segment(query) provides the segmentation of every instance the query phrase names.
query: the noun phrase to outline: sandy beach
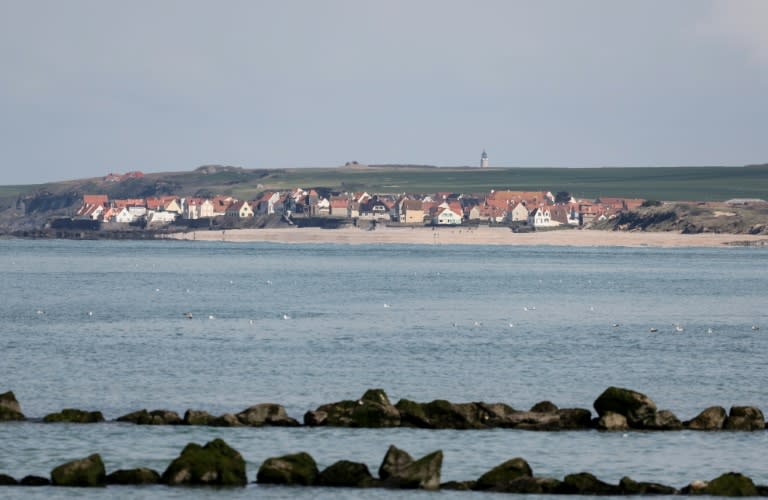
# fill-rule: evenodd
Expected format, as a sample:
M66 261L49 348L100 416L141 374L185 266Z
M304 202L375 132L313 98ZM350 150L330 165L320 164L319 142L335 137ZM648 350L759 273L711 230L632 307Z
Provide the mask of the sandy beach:
M204 241L249 242L268 242L302 244L406 244L429 245L538 245L583 247L606 246L635 247L717 247L736 244L768 245L768 236L729 234L704 234L688 235L676 233L640 232L621 232L590 230L562 230L531 233L514 233L507 228L499 227L494 228L486 227L471 228L447 227L438 228L424 227L400 227L394 228L380 226L371 231L351 227L339 229L299 228L265 229L242 229L219 231L194 231L170 234L165 238L174 239Z

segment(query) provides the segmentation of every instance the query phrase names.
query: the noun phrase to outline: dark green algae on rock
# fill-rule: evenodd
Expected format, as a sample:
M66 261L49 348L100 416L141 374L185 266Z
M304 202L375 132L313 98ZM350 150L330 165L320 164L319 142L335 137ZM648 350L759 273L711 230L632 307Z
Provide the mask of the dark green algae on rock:
M312 456L305 452L298 453L270 458L263 462L257 474L257 482L264 484L297 485L311 486L316 484L320 475L317 465Z
M48 423L96 423L105 421L103 414L99 411L87 411L76 409L67 408L59 412L46 415L43 419L43 422Z
M245 461L239 452L230 447L226 442L217 438L203 446L193 443L188 444L182 451L179 457L174 460L162 474L161 480L164 484L173 485L245 486L247 482Z
M58 486L93 487L100 487L106 485L106 476L104 464L99 454L93 454L85 458L71 461L54 468L51 473L51 481L53 485Z
M21 411L21 407L12 391L8 391L0 395L0 421L21 421L26 420L26 418Z

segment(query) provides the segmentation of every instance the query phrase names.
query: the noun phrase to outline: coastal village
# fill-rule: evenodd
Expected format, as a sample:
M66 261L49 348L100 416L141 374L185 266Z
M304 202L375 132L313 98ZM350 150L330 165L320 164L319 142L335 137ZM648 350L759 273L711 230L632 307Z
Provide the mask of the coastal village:
M291 190L262 192L256 199L244 200L224 195L207 198L173 195L133 199L112 199L102 194L90 194L83 196L82 204L72 219L142 226L160 226L187 221L220 218L240 220L269 215L281 216L288 220L298 218L322 218L406 225L459 225L469 223L486 223L528 227L533 229L552 228L560 226L585 226L597 221L610 218L623 211L639 208L646 200L611 197L602 197L593 200L577 199L564 192L495 190L484 193L455 193L451 192L413 193L325 192L320 189L295 188Z

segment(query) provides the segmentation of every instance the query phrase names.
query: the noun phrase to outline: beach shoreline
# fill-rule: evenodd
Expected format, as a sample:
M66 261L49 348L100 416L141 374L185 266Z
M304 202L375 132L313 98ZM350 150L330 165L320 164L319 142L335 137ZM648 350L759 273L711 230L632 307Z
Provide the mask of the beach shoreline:
M374 231L351 227L333 229L311 228L247 229L211 230L181 232L164 235L165 239L202 241L247 242L268 242L294 244L343 244L354 245L377 244L452 245L560 246L583 247L653 247L660 248L750 246L768 246L768 238L758 235L705 233L692 235L672 232L632 232L579 229L515 233L504 227L394 227L378 226Z

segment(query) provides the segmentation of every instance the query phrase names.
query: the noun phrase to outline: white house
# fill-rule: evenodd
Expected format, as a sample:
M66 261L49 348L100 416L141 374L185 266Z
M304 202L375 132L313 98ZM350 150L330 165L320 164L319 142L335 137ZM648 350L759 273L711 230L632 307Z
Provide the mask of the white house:
M528 216L528 225L535 228L552 227L556 227L560 225L560 223L551 219L550 210L546 207L538 207L531 210Z
M151 210L147 212L147 224L169 224L174 222L178 214L173 212L157 211Z
M512 222L524 222L528 220L529 214L528 210L523 202L519 202L512 210L507 210L505 218L505 222L509 223Z
M146 207L140 206L132 206L130 207L124 207L116 214L115 222L122 223L131 223L144 216L148 213Z
M438 210L436 217L433 220L434 223L440 225L460 225L462 222L462 216L453 211L450 207L443 207Z

